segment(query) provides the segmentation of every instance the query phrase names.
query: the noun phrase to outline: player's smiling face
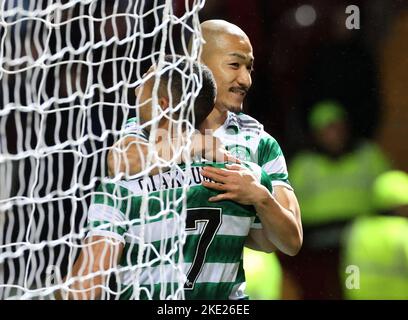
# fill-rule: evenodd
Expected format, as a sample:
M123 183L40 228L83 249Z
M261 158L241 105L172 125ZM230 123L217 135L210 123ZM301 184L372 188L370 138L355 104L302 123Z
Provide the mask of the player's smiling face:
M214 44L207 44L212 47L207 49L209 53L203 58L203 62L210 68L213 73L217 86L217 95L215 107L222 111L228 110L234 112L241 112L244 99L252 83L251 74L254 60L252 47L248 38L242 36L230 34L226 34L219 37Z

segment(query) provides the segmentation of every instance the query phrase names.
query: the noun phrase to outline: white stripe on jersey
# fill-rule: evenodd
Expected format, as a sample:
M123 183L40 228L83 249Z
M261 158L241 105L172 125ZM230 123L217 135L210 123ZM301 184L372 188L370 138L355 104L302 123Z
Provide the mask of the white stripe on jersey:
M91 204L88 211L88 221L93 221L97 220L98 221L119 222L124 222L126 219L125 215L118 209L115 208L107 205L101 204Z
M177 282L177 277L180 273L176 270L174 265L170 264L165 265L161 265L153 267L145 267L146 269L140 275L139 279L135 279L135 276L136 271L128 270L121 274L121 285L131 285L134 278L140 285L147 285L163 283L168 283L170 278ZM201 271L195 283L209 283L230 282L234 282L236 279L240 263L204 263ZM183 263L181 266L183 274L186 274L193 263Z
M153 242L175 237L180 233L180 218L173 217L151 223L147 223L143 225L131 226L128 231L130 235L127 239L127 242L132 242L132 238L135 239L140 237L143 227L144 229L144 242ZM216 235L235 236L247 236L249 231L250 226L254 220L254 217L246 217L226 215L222 215L222 223ZM186 231L186 235L197 235L202 234L205 222L197 223L198 228L193 230Z
M117 240L124 244L126 243L125 238L119 234L118 233L106 230L91 229L87 234L85 238L89 238L93 236L99 236L116 239Z
M262 166L262 168L268 175L273 174L278 174L282 173L287 174L287 168L285 160L283 156L282 155L268 162Z

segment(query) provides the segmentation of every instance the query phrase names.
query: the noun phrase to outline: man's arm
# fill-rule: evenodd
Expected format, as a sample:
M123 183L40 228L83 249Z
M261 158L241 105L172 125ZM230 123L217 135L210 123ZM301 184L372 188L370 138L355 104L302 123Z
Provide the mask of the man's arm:
M214 201L231 200L244 205L253 205L262 223L262 233L255 231L258 239L262 239L263 245L259 245L259 247L267 248L266 241L270 242L270 250L263 251L271 251L275 247L284 253L292 256L297 254L301 247L303 239L303 234L300 215L300 209L294 192L283 186L274 186L275 196L272 196L268 189L259 182L250 170L237 165L231 165L224 169L209 167L205 167L202 171L203 176L212 179L214 182L203 181L203 186L223 192L209 199L209 201Z
M57 298L64 299L83 300L100 299L102 292L102 286L106 285L106 276L101 273L117 266L123 251L124 245L119 241L115 239L101 236L92 236L86 240L86 245L82 250L78 258L73 267L72 273L64 282L74 279L74 282L69 287L69 292L60 292L57 294ZM83 279L78 279L79 277Z
M146 162L149 149L147 141L135 136L127 136L120 140L109 150L107 159L108 165L108 172L111 177L121 173L128 175L134 175L147 169ZM199 156L208 160L223 162L226 161L239 163L239 160L232 156L228 152L218 139L212 136L202 134L197 132L192 135L191 140L190 156ZM154 175L160 172L161 169L166 171L165 163L171 161L174 157L173 151L178 149L187 143L187 137L175 137L169 141L167 138L160 137L155 145L155 151L151 163L154 164L149 171L149 175ZM178 163L184 162L186 159L180 157L174 160Z
M245 246L253 250L260 251L267 253L271 253L277 251L278 249L266 238L262 229L257 229L251 228L247 238L245 242Z
M301 221L299 204L293 191L283 186L274 186L275 197L265 188L263 192L261 190L260 197L255 201L254 206L256 211L262 222L264 236L271 242L281 251L286 254L293 256L297 254L302 246L303 238L303 233Z

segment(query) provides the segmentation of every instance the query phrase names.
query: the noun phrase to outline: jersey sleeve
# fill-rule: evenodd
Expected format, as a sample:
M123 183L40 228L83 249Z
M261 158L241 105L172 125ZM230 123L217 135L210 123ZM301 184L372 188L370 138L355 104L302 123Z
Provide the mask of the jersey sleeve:
M293 189L289 182L288 176L288 172L285 158L281 149L277 141L272 137L266 133L262 137L258 146L257 155L258 163L262 168L269 176L271 180L273 186L281 185L286 187L291 190Z
M126 137L130 136L134 136L139 138L147 142L148 140L148 136L146 131L142 128L141 127L138 118L134 117L129 119L128 119L125 125L124 132L124 136Z
M272 182L269 175L262 169L261 170L261 184L267 188L271 193L273 196L273 189ZM251 226L251 228L256 229L262 229L262 224L257 214Z
M88 222L88 232L87 237L94 236L102 236L116 239L124 243L125 241L124 235L127 231L129 226L126 222L126 201L123 200L123 196L120 191L119 186L112 184L101 184L98 188L93 198L87 214Z
M252 162L243 162L242 164L246 167L250 169L258 179L262 185L266 187L271 193L273 192L273 188L271 178L269 174L262 168L257 164Z
M243 164L251 170L259 180L261 184L267 188L269 192L273 195L273 187L272 182L270 177L265 170L264 170L258 165L254 163L250 162L244 162ZM258 229L262 229L262 225L260 220L258 216L256 215L254 220L251 226L251 228Z

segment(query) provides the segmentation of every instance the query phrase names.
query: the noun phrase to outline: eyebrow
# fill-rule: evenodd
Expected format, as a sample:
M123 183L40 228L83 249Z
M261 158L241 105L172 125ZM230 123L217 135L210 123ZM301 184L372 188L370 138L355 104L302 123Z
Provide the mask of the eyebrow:
M234 53L230 53L229 56L237 57L238 58L245 60L247 60L247 57L244 55L239 53L233 52ZM250 62L253 63L254 59L255 58L250 57Z

